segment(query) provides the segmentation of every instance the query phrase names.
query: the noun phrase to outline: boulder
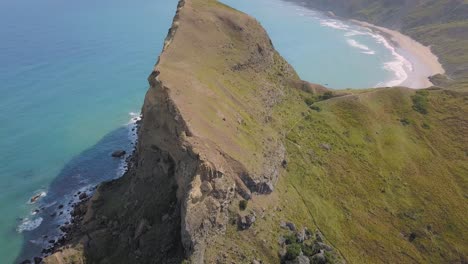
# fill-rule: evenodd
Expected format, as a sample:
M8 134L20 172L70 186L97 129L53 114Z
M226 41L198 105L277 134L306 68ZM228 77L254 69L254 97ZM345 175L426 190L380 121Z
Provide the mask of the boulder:
M239 219L238 224L240 229L245 230L251 227L256 220L256 217L253 215L247 215L245 216L239 216L238 219Z
M303 243L307 238L306 234L306 230L304 227L303 229L297 232L296 233L297 242Z
M42 258L40 257L34 257L34 262L35 264L39 264L42 263Z
M330 151L332 148L330 144L326 143L321 143L320 146L321 148L327 151Z
M280 223L280 227L284 229L288 229L292 231L296 231L296 227L293 223L289 222L281 221Z
M42 196L42 195L43 194L39 193L37 194L36 194L30 198L30 203L34 203L38 201Z
M83 192L84 193L82 193L79 195L79 199L82 200L86 198L87 198L87 194Z
M322 251L320 250L329 251L333 251L333 248L330 246L322 242L318 242L316 241L313 246L314 251L317 252Z
M327 261L323 250L321 250L321 251L313 256L312 257L311 259L314 264L326 264Z
M315 237L316 241L321 242L323 242L324 241L322 233L321 233L318 229L315 234Z
M119 158L123 157L126 153L126 151L122 150L118 150L114 151L111 155L113 157Z
M210 193L213 189L213 188L210 182L206 181L203 181L200 188L203 193Z
M308 257L302 254L300 255L295 259L291 261L287 261L284 263L289 264L310 264L310 261Z

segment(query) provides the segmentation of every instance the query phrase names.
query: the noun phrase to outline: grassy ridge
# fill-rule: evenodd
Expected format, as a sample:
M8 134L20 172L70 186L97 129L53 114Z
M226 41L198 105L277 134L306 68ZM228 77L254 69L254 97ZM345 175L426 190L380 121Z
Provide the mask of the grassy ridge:
M224 248L230 248L229 258L239 263L246 263L255 258L272 263L278 263L278 237L286 232L279 227L279 221L288 220L312 230L320 229L329 243L335 247L349 263L455 263L467 260L468 253L467 236L468 224L465 220L468 216L467 192L468 184L468 139L464 136L468 131L468 114L467 97L447 90L432 90L424 93L426 114L420 113L415 106L416 91L403 88L390 88L361 92L315 103L322 111L317 111L297 102L310 96L294 90L276 111L274 116L279 129L283 131L288 153L288 168L284 172L274 194L268 197L256 196L247 208L263 216L259 219L252 230L238 231L233 224L225 237L219 237L212 247L213 259ZM234 219L237 208L232 208Z
M468 225L464 220L467 216L466 190L468 186L467 139L463 136L467 131L467 108L462 97L453 96L442 91L430 91L429 96L428 114L424 115L414 110L411 98L415 91L395 88L368 92L357 96L349 96L319 103L322 112L311 111L287 136L290 164L286 181L297 189L306 205L313 213L318 225L352 263L388 262L393 263L428 262L443 263L457 261L466 256L468 249L466 243ZM322 144L330 144L331 150L323 149ZM411 234L417 237L410 243Z

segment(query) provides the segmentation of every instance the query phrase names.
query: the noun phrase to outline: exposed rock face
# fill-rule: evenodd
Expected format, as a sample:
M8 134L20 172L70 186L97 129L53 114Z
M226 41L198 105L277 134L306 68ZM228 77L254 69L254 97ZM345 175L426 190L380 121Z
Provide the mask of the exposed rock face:
M177 13L164 45L163 53L149 78L150 88L145 97L135 153L130 161L128 172L120 179L102 184L88 203L79 206L75 209L79 224L73 228L72 244L78 243L82 248L64 246L62 252L46 259L46 263L68 262L60 257L65 253L84 255L88 261L95 263L180 263L185 257L193 263L203 263L206 244L210 237L224 233L228 220L228 206L237 193L248 200L253 193L266 194L273 191L285 158L285 150L279 133L270 127L273 121L270 116L276 104L280 103L286 91L285 87L291 83L299 83L296 73L275 51L266 33L254 19L210 0L187 0L179 2ZM246 226L251 226L255 220L255 216L244 216ZM204 73L217 71L216 75L204 79ZM247 84L245 76L256 78ZM235 73L231 79L230 73Z

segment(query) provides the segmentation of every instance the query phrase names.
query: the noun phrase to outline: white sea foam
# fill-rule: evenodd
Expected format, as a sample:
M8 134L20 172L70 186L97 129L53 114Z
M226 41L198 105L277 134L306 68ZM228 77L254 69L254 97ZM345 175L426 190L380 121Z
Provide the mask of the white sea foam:
M413 67L410 61L398 53L395 47L390 44L385 37L376 33L368 28L362 27L361 26L362 30L356 30L357 25L352 27L348 25L341 21L333 19L323 19L320 21L320 25L340 30L346 31L345 36L349 37L361 35L367 35L373 38L376 42L381 44L390 51L394 59L383 64L384 69L393 73L395 78L387 82L377 84L377 87L382 86L397 86L402 84L408 77L409 72L413 71ZM373 55L377 53L368 47L360 43L353 39L347 39L348 44L356 48L361 49L363 54Z
M365 45L360 43L357 41L353 39L347 39L348 44L351 46L362 50L362 53L372 55L376 53L375 51L370 49L369 47Z
M380 35L375 33L369 33L369 35L375 39L379 43L383 44L392 54L394 60L384 63L383 68L394 73L395 77L396 78L386 83L385 82L385 86L389 86L389 87L401 85L408 77L408 72L413 71L413 67L410 61L409 61L404 57L397 52L396 48L389 43L387 39Z
M324 19L320 21L320 25L336 29L341 30L348 30L350 27L342 22L337 20L331 19Z
M130 121L127 124L128 134L131 144L131 149L133 149L137 141L137 122L141 120L141 113L131 112L129 114L131 118L130 117ZM121 177L126 171L127 169L127 161L126 159L122 159L117 169L117 177ZM127 154L128 155L131 153Z
M35 229L40 226L44 218L38 217L34 219L24 218L22 222L18 225L17 230L20 233L26 231L30 231Z

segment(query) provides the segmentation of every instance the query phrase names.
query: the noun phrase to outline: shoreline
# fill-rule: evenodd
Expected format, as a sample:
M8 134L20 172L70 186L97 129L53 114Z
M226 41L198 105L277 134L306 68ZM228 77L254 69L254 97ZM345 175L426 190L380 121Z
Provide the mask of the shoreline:
M71 239L71 235L79 228L83 214L86 210L85 206L87 202L94 194L99 186L106 182L110 182L123 176L133 164L132 162L136 148L138 138L137 133L141 119L141 113L130 112L131 119L122 127L125 131L125 138L129 140L128 144L113 147L113 150L123 147L127 153L121 157L110 157L109 159L119 163L105 174L110 175L116 175L96 182L84 185L77 183L71 185L71 190L61 194L57 194L57 191L49 187L47 191L40 191L31 197L28 203L37 203L38 207L33 211L31 219L26 217L17 225L17 232L21 233L27 231L30 236L27 240L27 246L23 246L22 251L17 255L16 260L22 263L29 260L32 263L44 259ZM45 201L41 199L51 195L50 201ZM106 154L111 156L109 150ZM21 226L22 230L18 230Z
M430 87L434 85L429 79L429 77L438 74L444 74L445 71L439 61L438 57L434 54L432 52L429 46L425 46L408 36L403 34L400 32L371 24L370 23L353 19L350 19L351 22L375 32L383 36L395 48L396 52L405 58L411 65L411 69L405 69L407 76L406 80L396 86L402 86L414 89L422 89Z

